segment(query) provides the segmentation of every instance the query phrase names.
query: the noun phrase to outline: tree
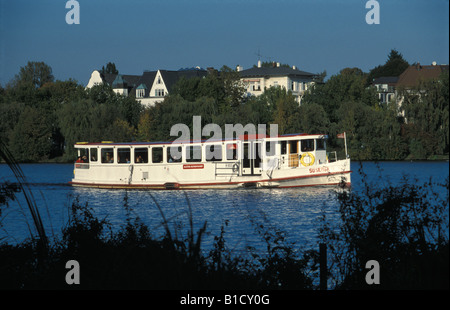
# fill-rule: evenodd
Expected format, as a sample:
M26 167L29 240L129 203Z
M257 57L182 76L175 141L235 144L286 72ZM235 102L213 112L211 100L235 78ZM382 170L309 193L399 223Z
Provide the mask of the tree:
M137 130L137 139L140 141L151 141L152 138L151 133L151 126L153 121L152 116L150 109L145 109L141 112Z
M291 91L287 92L284 88L278 87L273 87L266 89L264 94L265 98L270 98L267 102L268 106L272 105L273 117L273 123L278 125L278 134L296 133L302 130L299 126L298 117L297 119L299 106L293 95Z
M29 61L26 66L20 68L19 74L15 78L15 86L30 86L34 88L40 88L45 84L49 82L53 82L54 78L52 74L52 68L43 62L31 62Z
M15 127L24 108L24 104L16 102L12 102L10 103L0 103L0 140L6 145L8 145L10 140L11 134Z
M99 71L103 74L118 74L119 72L116 68L115 63L109 62L108 62L105 70L105 66L102 66L102 69Z
M377 96L374 90L366 87L367 74L358 68L343 68L338 75L334 75L325 83L316 85L305 93L302 101L304 104L311 103L322 105L331 123L338 123L339 119L336 113L342 103L350 101L357 102L361 102L369 106L376 106L378 102Z
M324 109L321 105L314 103L309 104L302 104L299 108L298 116L299 122L299 126L302 132L313 134L329 134L330 123L328 119L327 115Z
M414 159L425 159L431 155L440 154L440 155L448 153L449 148L449 75L446 71L436 80L432 80L423 81L414 88L409 90L401 89L399 91L404 100L402 105L408 122L405 127L407 135L411 141L410 150Z
M402 73L408 68L410 64L403 58L403 55L396 50L392 49L389 54L386 62L384 65L380 65L372 69L369 73L368 79L367 81L369 85L372 81L376 78L384 76L398 76Z
M88 99L86 100L82 100L72 101L64 105L57 113L59 127L61 128L61 132L64 137L65 143L65 153L67 158L72 158L74 150L73 146L75 142L82 141L90 141L92 126L92 121L93 113L94 102Z
M223 85L224 92L225 106L236 107L240 105L244 100L245 88L240 80L240 76L238 72L224 65L220 70L220 77L222 81Z
M41 161L49 158L51 147L52 149L52 130L47 119L47 115L44 111L31 107L25 107L19 118L17 123L11 135L10 142L10 149L17 161Z

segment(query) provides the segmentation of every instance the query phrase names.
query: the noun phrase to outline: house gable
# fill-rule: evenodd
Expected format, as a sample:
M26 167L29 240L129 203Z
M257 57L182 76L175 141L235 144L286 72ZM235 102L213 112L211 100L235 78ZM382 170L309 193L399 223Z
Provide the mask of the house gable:
M163 75L162 77L161 71L163 70L158 70L155 76L154 80L150 89L149 97L156 97L160 98L163 97L168 94L168 90L164 82Z

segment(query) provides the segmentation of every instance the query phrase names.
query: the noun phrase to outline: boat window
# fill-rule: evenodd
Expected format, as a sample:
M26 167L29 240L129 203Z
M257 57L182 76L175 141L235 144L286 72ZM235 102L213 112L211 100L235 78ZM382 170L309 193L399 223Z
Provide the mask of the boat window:
M113 148L102 148L101 151L101 162L104 163L113 163L114 161L114 152Z
M326 150L325 139L317 139L316 142L316 150Z
M292 141L289 141L290 149L290 154L294 154L298 153L298 149L297 144L298 146L298 141L296 140Z
M81 148L79 149L78 150L78 156L76 162L79 163L88 163L89 161L89 149L87 148Z
M231 144L227 144L226 149L226 159L229 160L237 160L238 148L237 144L233 143L229 143Z
M275 154L275 148L276 142L272 141L270 142L266 142L266 156L274 156Z
M171 146L167 148L167 162L170 163L177 163L182 162L182 147L180 146Z
M163 162L163 151L162 147L153 147L152 150L152 163L159 163Z
M254 143L254 150L256 153L257 154L253 154L254 158L254 166L255 168L259 168L260 166L262 155L262 148L261 143Z
M135 163L148 163L148 148L136 148L135 151Z
M90 160L94 162L96 162L98 159L98 153L97 148L90 148Z
M199 145L197 146L186 146L186 162L201 162L202 160L202 153L201 146Z
M287 152L287 141L280 141L281 149L281 155L285 155Z
M131 153L130 152L130 148L118 148L117 155L118 156L117 160L119 164L130 163L130 158Z
M314 139L307 139L305 140L301 140L301 151L303 152L307 152L314 151Z
M243 143L243 152L242 156L243 160L243 168L250 168L250 149L249 144L251 143Z
M205 153L206 159L206 161L221 161L222 159L222 145L206 145Z

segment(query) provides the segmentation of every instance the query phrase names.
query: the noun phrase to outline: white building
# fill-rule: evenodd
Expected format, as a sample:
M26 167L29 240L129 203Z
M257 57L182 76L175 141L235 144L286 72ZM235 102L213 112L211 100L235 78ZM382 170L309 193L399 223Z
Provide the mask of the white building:
M270 87L281 87L292 92L299 104L301 104L302 97L307 89L311 87L314 83L315 74L299 70L295 66L291 67L281 66L280 63L275 63L270 67L263 67L260 60L257 67L244 70L238 65L237 70L240 74L241 80L246 88L248 96L258 96L262 94L264 90Z
M381 104L388 104L396 101L395 91L396 93L395 87L397 82L399 78L390 76L388 77L382 77L376 78L373 80L372 85L376 88L379 100Z
M175 71L166 70L150 71L146 71L141 75L104 74L97 70L93 71L86 88L90 88L96 85L106 83L110 85L116 93L126 96L134 96L142 104L146 106L153 106L158 102L163 101L165 96L169 94L173 86L179 79L183 77L188 79L194 77L203 77L207 75L209 71L197 67L196 68L186 69Z

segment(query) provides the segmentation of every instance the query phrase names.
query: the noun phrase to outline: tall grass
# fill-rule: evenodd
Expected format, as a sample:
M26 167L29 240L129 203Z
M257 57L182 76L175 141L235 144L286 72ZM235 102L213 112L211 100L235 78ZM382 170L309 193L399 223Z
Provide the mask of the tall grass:
M25 199L30 213L33 220L34 226L38 234L39 238L39 244L43 247L41 248L46 248L48 244L48 241L43 224L39 211L32 192L20 167L4 143L0 139L0 158L4 160L13 173L17 181L15 190L9 191L9 195L13 195L9 198L15 197L15 193L21 192ZM33 236L31 232L29 233Z
M438 181L429 180L422 184L416 179L404 175L402 181L395 185L385 182L369 183L362 169L358 172L362 175L362 190L358 192L354 191L337 191L340 221L329 222L324 214L319 234L320 241L327 244L331 258L330 270L334 270L330 277L333 288L344 289L439 289L449 288L449 179ZM364 278L368 271L365 266L369 260L376 260L380 264L381 274L381 284L368 286Z

